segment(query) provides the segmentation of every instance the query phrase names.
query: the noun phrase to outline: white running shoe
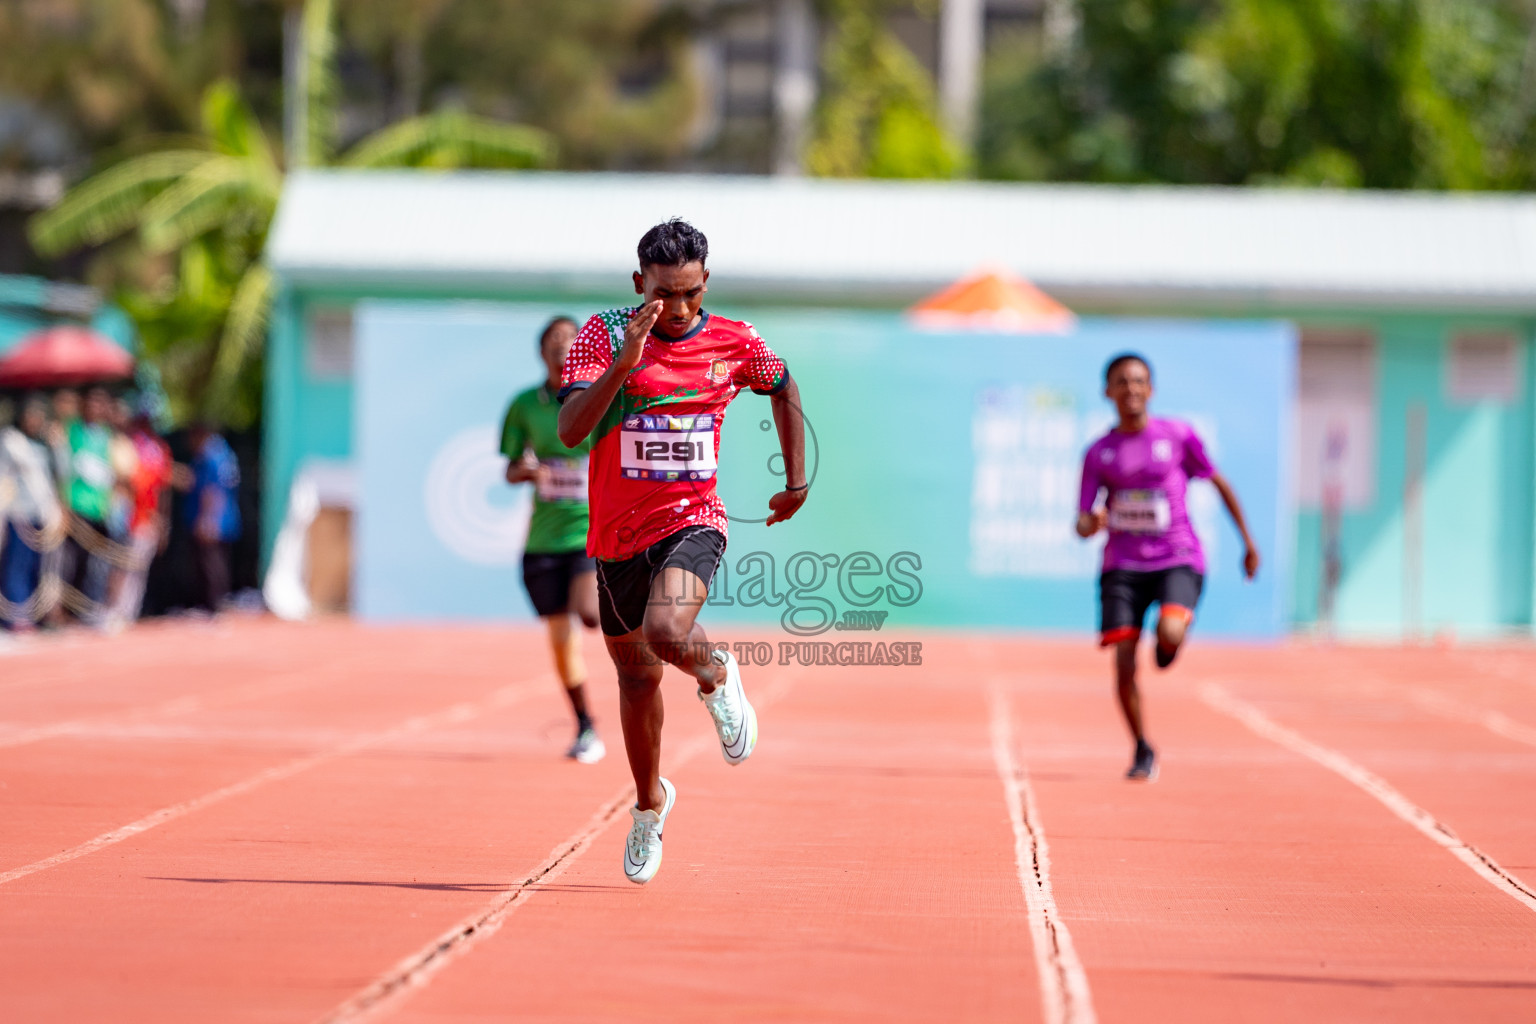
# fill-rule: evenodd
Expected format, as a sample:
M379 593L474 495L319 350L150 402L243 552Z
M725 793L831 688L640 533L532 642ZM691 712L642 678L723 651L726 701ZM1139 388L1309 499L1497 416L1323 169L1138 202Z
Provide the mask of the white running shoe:
M745 761L754 750L758 734L757 718L754 709L745 696L737 661L729 652L717 649L713 653L714 659L726 669L726 681L709 694L700 691L698 695L713 719L720 742L723 756L727 763L734 765Z
M636 806L631 808L633 823L625 845L624 872L629 881L644 885L652 879L661 865L663 852L662 831L666 818L675 804L677 790L667 779L661 778L660 783L665 793L665 804L661 811L641 810Z
M594 764L602 760L606 754L606 746L593 728L588 728L581 731L573 744L567 753L567 757L573 759L582 764Z

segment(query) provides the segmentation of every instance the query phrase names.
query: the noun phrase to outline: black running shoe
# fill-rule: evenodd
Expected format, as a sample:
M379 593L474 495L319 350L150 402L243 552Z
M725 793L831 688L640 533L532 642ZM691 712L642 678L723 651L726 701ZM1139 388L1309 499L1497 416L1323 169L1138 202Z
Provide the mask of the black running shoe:
M1155 646L1155 660L1156 664L1159 669L1167 669L1174 661L1178 653L1179 648L1177 647L1170 649L1165 648L1163 644L1159 642Z
M1126 778L1131 780L1152 781L1156 779L1158 771L1155 750L1144 741L1138 741L1134 756L1133 764L1126 774Z

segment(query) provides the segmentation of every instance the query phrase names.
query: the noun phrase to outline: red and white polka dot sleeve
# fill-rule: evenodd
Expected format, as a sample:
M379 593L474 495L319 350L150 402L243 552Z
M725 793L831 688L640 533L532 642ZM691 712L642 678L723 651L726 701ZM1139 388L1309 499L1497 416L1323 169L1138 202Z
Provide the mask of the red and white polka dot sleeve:
M578 333L569 350L562 374L560 395L562 399L573 390L586 387L599 378L612 363L613 347L608 325L600 314L590 318Z
M749 339L746 358L736 368L735 379L738 386L749 388L758 394L772 395L783 389L788 379L787 369L782 361L766 344L756 330L748 325Z

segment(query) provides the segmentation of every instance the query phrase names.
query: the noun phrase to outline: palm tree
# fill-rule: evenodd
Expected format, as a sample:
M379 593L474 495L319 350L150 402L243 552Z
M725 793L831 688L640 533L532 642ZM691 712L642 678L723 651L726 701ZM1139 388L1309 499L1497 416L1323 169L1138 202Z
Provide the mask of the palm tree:
M174 405L181 415L200 414L243 426L255 418L259 388L258 359L274 294L274 280L261 255L283 185L284 169L271 141L233 83L219 80L203 94L200 137L128 159L79 183L53 208L35 217L29 226L32 243L41 255L55 255L134 234L139 249L153 257L177 259L167 287L133 289L122 298L146 335L146 350L165 362ZM366 137L337 159L328 159L335 125L332 0L308 0L305 7L303 163L365 168L523 168L547 165L553 158L553 141L542 131L447 110L407 119Z

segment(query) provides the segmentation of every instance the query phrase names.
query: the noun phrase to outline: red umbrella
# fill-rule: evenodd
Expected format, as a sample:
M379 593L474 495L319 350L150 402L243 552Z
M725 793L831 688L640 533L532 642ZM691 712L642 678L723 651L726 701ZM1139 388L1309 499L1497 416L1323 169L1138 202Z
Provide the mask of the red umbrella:
M10 352L0 359L0 387L17 388L48 388L76 386L96 382L129 378L134 374L134 357L106 336L86 327L69 325L47 328L28 335Z

